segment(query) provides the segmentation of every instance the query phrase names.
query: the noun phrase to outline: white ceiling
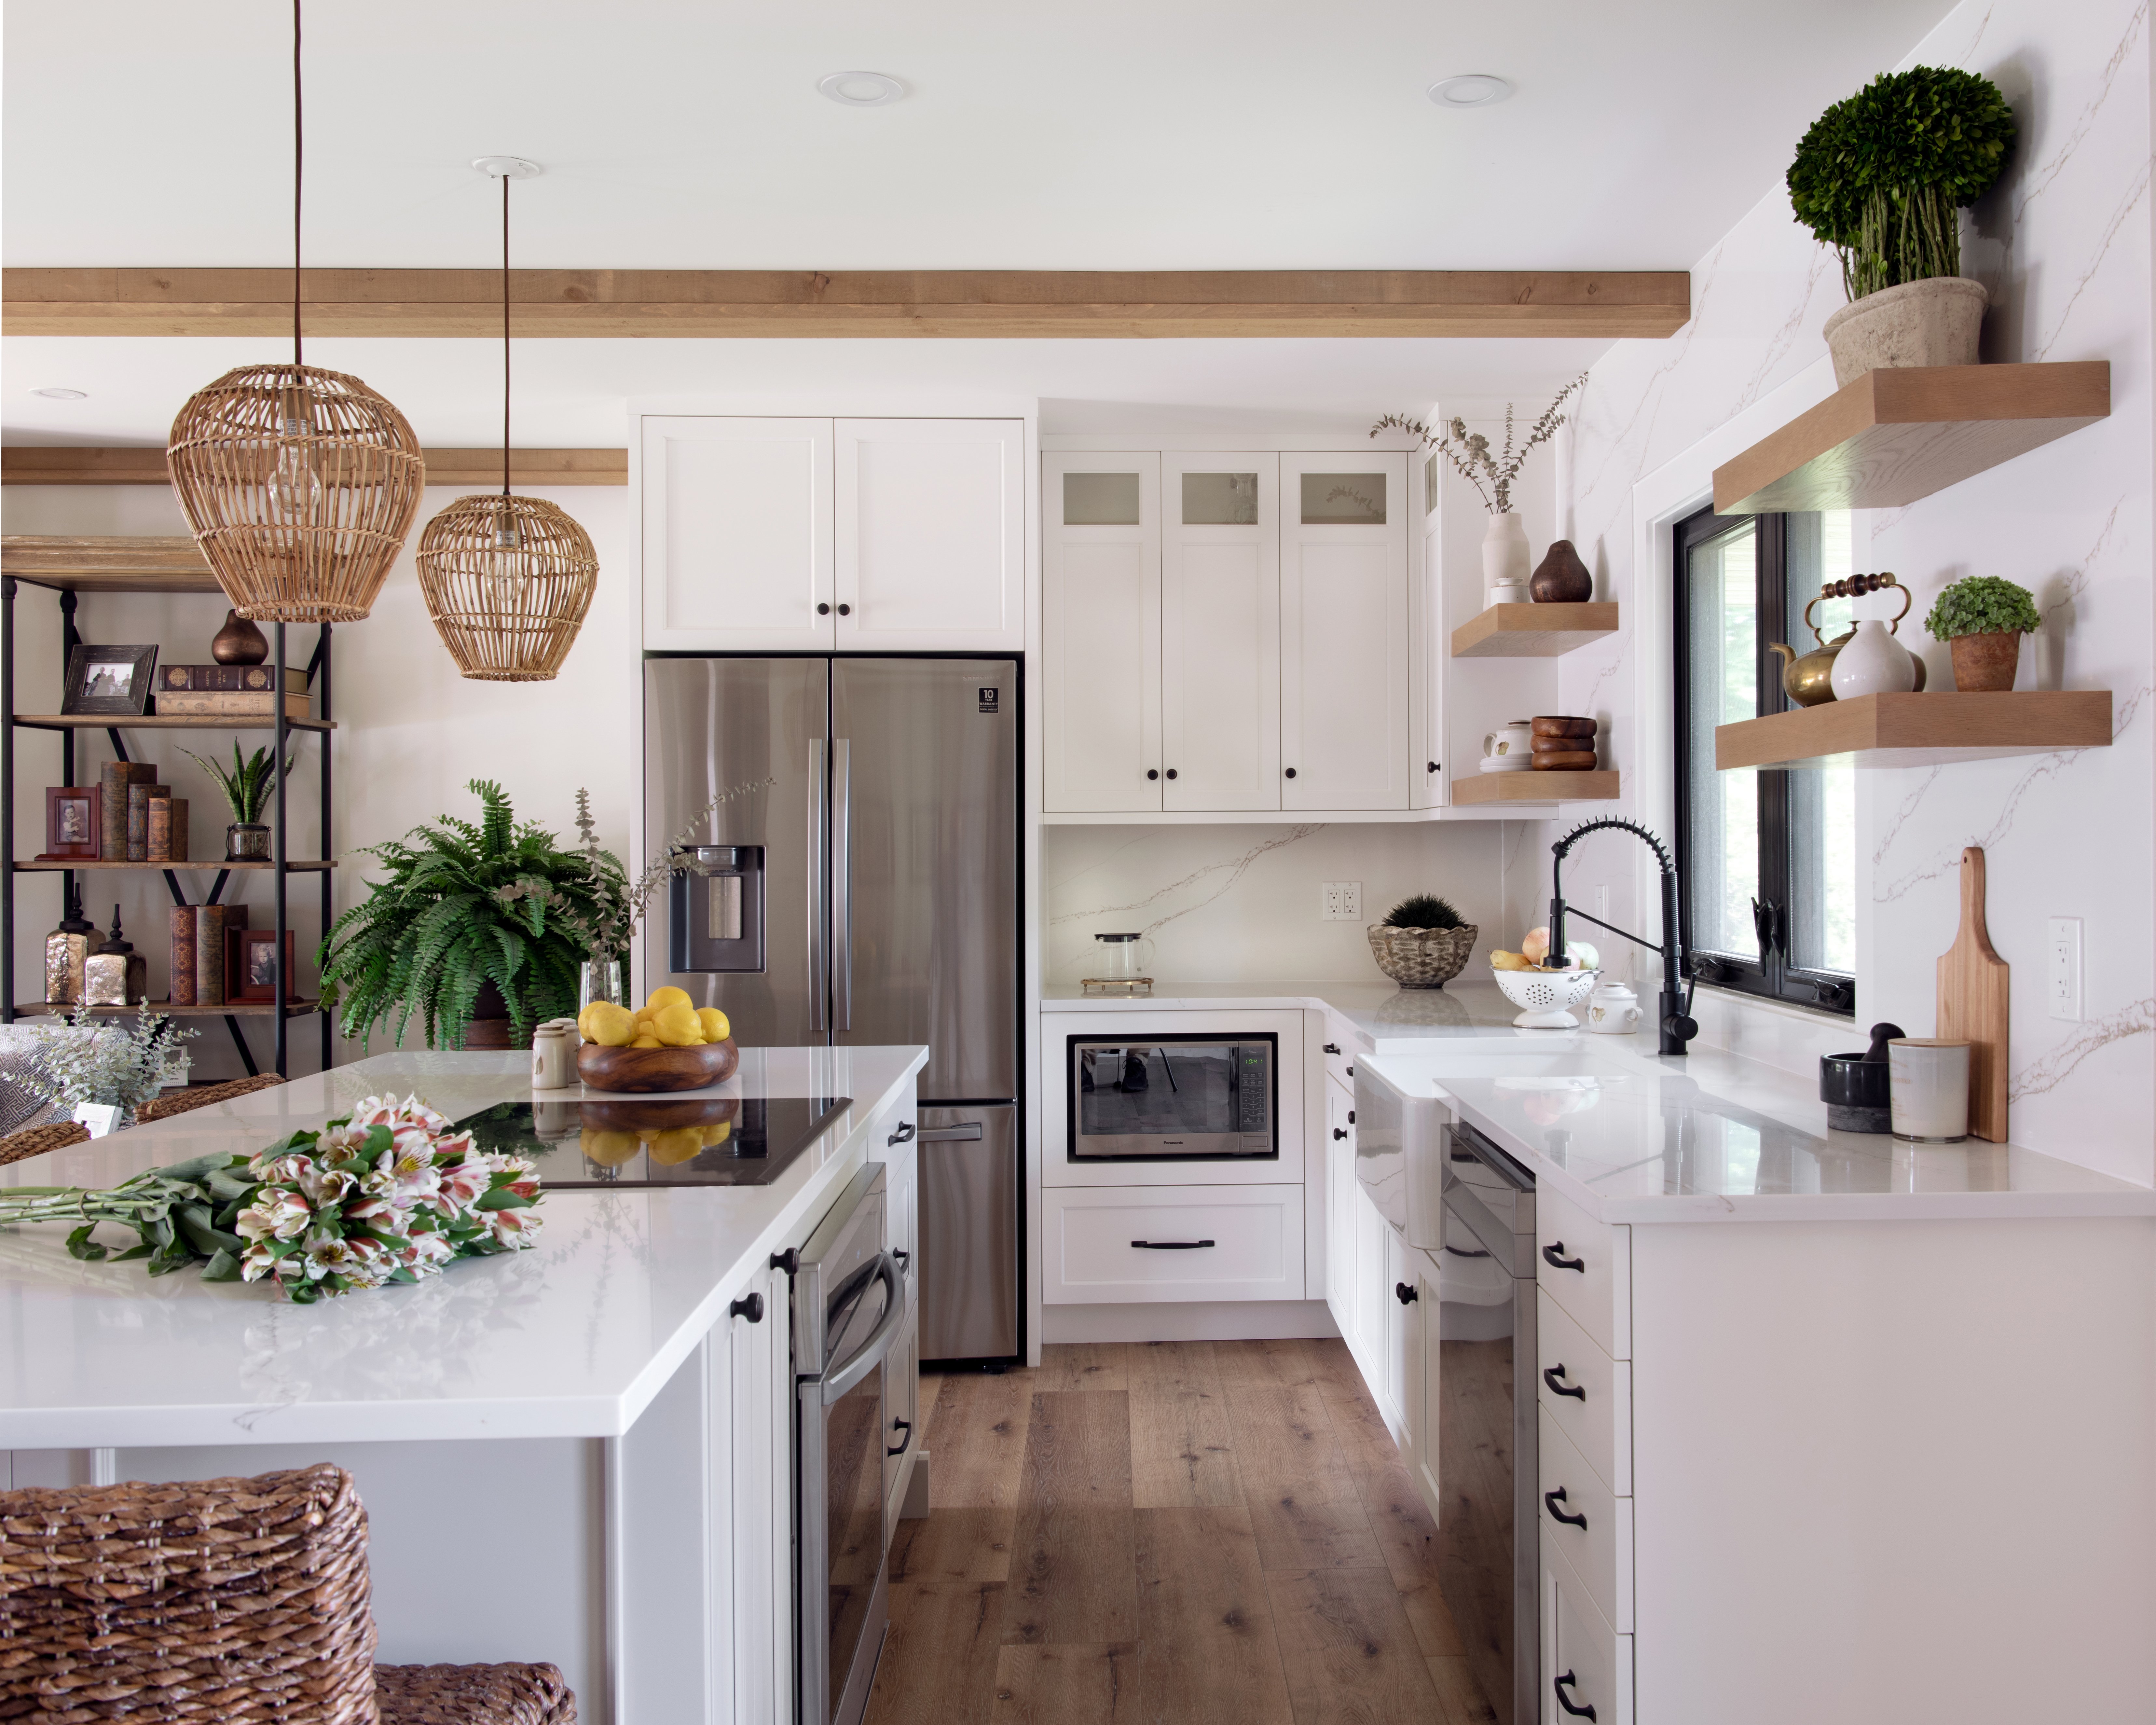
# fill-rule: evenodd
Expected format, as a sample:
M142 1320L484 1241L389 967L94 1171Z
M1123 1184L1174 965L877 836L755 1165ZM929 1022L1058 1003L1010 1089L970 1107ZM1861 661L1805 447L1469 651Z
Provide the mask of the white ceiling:
M1574 0L1497 7L1416 0L1253 0L1014 7L1006 0L753 6L739 0L312 0L307 19L307 256L326 266L469 267L496 261L495 190L466 165L477 154L518 153L547 169L515 190L517 264L633 268L1686 268L1776 181L1795 139L1819 110L1896 60L1948 8L1948 0L1656 0L1629 8ZM7 0L3 255L8 264L271 265L290 257L289 9L281 0L108 0L95 8ZM1369 341L1151 343L537 343L520 349L520 443L618 441L623 399L663 388L819 388L829 378L974 379L1041 397L1209 403L1251 396L1314 413L1562 377L1606 343ZM157 439L186 393L264 344L9 341L1 426L10 441ZM474 393L498 387L481 342L321 342L309 357L350 366L399 401L429 442L484 442L493 434ZM910 92L890 107L847 110L816 93L819 75L850 67L892 74ZM1518 94L1498 107L1445 112L1422 94L1435 78L1471 70L1509 77ZM93 390L72 415L23 408L26 389L54 382Z

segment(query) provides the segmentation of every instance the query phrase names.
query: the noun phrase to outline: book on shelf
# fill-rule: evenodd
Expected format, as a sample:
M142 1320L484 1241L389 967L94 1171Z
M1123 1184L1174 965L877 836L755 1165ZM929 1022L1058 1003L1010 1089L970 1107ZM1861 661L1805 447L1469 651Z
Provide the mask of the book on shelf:
M192 991L195 1004L218 1006L226 1003L224 957L228 915L233 907L219 905L207 905L192 907L195 922L192 957ZM177 1000L178 983L176 978L174 988Z
M138 783L147 786L157 782L157 770L155 763L108 761L102 765L100 778L101 856L105 860L125 860L128 859L127 829L130 785Z
M268 692L274 689L275 669L264 665L197 665L167 664L159 668L157 680L159 694L194 692ZM306 670L286 667L286 694L307 691L310 680Z
M146 859L150 863L187 861L188 858L187 799L172 797L166 787L152 787L147 806Z
M275 695L274 691L259 692L160 692L156 700L157 716L207 716L239 718L267 718L275 715ZM288 689L285 699L285 711L288 719L309 718L309 697L305 691Z
M167 786L131 782L127 788L126 839L124 855L130 863L148 861L149 808L153 797L169 803L171 791Z
M172 1006L197 1004L197 965L196 952L198 906L179 906L172 907L170 915L171 969L168 997Z

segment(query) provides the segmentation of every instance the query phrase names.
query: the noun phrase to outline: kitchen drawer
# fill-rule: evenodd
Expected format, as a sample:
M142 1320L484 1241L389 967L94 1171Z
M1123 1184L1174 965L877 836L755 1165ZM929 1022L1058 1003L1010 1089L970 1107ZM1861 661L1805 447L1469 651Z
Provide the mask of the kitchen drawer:
M1359 1032L1350 1028L1346 1020L1329 1014L1326 1020L1324 1057L1327 1076L1344 1085L1353 1091L1355 1061L1361 1055L1369 1052L1372 1044Z
M1043 1190L1045 1303L1052 1304L1301 1299L1303 1286L1303 1188L1279 1186L1049 1188Z
M1563 1553L1544 1530L1540 1548L1540 1605L1541 1684L1534 1725L1572 1725L1576 1718L1591 1717L1594 1725L1633 1725L1635 1716L1633 1637L1611 1629Z
M1537 1281L1614 1360L1630 1359L1630 1228L1593 1221L1581 1208L1544 1183L1537 1192Z
M1631 1495L1630 1362L1613 1361L1545 1288L1537 1288L1537 1394L1540 1405L1551 1415L1605 1485L1619 1497Z
M918 1357L919 1310L917 1304L911 1306L899 1339L889 1356L886 1371L886 1455L884 1465L885 1525L886 1548L896 1532L920 1430Z
M1615 1497L1592 1470L1544 1406L1538 1410L1538 1495L1541 1499L1541 1523L1546 1538L1563 1551L1606 1619L1616 1630L1630 1632L1633 1626L1632 1499ZM1560 1515L1584 1518L1584 1527L1559 1518Z

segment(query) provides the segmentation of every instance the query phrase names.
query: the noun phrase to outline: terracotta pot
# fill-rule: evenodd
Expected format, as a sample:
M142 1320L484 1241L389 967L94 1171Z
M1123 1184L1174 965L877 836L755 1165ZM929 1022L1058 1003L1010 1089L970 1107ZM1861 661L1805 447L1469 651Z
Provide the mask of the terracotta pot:
M1989 294L1980 282L1954 275L1908 282L1868 295L1830 314L1822 328L1832 356L1838 385L1846 385L1873 369L1977 364L1980 331Z
M1531 598L1537 603L1584 603L1592 598L1593 577L1569 541L1562 539L1553 542L1529 581Z
M644 1050L585 1044L578 1052L578 1076L590 1088L619 1092L660 1093L699 1089L719 1084L732 1076L739 1064L738 1045L730 1037L716 1044Z
M2003 691L2013 689L2017 669L2020 635L2016 630L1957 635L1949 640L1955 686L1958 691Z

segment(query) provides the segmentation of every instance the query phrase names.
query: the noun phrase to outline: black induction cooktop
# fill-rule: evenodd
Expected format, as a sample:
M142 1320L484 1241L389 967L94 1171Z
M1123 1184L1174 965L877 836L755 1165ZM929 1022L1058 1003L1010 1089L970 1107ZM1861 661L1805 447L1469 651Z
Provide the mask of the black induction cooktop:
M768 1183L802 1154L852 1101L845 1097L774 1098L624 1096L502 1103L459 1120L484 1150L531 1158L547 1188L558 1191L761 1185Z

